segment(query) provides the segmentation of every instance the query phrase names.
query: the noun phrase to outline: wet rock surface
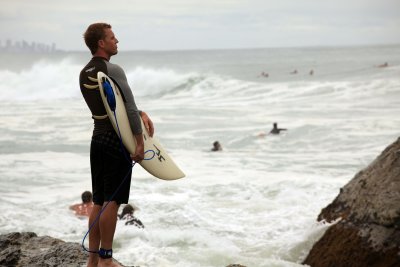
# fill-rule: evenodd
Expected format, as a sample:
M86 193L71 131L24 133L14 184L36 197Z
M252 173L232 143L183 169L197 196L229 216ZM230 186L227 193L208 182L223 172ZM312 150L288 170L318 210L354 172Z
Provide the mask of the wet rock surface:
M314 267L342 266L351 267L365 266L374 267L400 266L400 138L384 150L368 167L356 174L354 178L340 190L339 194L333 202L323 209L318 217L318 221L325 220L330 222L340 219L340 221L329 228L319 241L315 243L304 263Z
M30 266L52 267L59 266L83 266L86 264L87 256L82 250L81 246L77 243L65 242L61 240L47 236L38 237L35 233L29 232L18 233L18 232L0 235L0 266L17 266L15 267Z

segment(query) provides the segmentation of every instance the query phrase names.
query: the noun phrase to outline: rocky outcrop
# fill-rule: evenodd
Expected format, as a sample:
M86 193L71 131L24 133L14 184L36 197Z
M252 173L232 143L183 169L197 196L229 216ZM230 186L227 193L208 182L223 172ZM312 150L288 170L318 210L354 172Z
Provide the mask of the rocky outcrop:
M7 234L0 235L0 267L81 267L86 266L87 256L83 251L81 245L77 243L65 242L61 240L47 236L38 237L35 233L29 232L15 232ZM232 264L226 267L247 267L239 264ZM120 262L119 264L123 266Z
M341 189L339 194L333 202L321 211L318 220L324 220L331 222L341 218L339 222L331 226L313 247L304 262L313 267L359 267L363 266L374 267L400 267L400 138L398 140L386 148L368 167L356 174L354 178L345 186Z
M0 266L5 266L9 267L13 266L17 267L21 266L44 267L59 267L63 266L68 267L75 266L77 267L86 265L87 255L84 254L80 245L76 243L65 242L61 240L46 236L38 237L35 233L29 232L20 233L16 232L11 234L0 235Z

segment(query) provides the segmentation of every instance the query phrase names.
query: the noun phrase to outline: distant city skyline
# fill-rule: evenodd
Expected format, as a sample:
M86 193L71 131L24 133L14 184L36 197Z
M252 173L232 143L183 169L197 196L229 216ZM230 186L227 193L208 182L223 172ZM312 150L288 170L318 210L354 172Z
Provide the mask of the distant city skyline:
M0 51L9 52L23 52L44 53L53 53L57 51L56 44L56 43L47 44L33 41L31 42L24 40L14 40L8 39L4 40L0 39Z

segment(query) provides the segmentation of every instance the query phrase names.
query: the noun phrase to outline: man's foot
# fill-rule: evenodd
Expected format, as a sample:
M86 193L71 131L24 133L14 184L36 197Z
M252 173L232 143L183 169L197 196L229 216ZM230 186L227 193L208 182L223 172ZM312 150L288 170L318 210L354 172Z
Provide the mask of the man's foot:
M89 258L87 265L87 267L97 267L98 265L99 258L98 255L91 255Z
M111 257L110 259L100 259L98 263L97 267L123 267L123 266L113 261Z

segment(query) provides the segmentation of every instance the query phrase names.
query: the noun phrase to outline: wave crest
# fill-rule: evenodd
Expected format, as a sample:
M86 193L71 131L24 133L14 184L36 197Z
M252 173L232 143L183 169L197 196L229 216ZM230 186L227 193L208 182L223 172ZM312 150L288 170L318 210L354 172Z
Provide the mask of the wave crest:
M77 64L68 59L64 59L57 63L49 62L44 60L36 63L29 69L20 71L0 70L0 77L1 81L0 86L1 91L0 100L5 101L27 101L78 98L82 97L81 96L79 85L79 75L82 65ZM175 95L185 95L188 93L192 96L199 96L213 92L224 83L228 81L223 78L216 75L206 75L193 72L183 73L179 73L170 69L157 69L140 67L136 67L135 69L127 71L127 78L135 96L143 97L148 96L155 97L159 97Z

